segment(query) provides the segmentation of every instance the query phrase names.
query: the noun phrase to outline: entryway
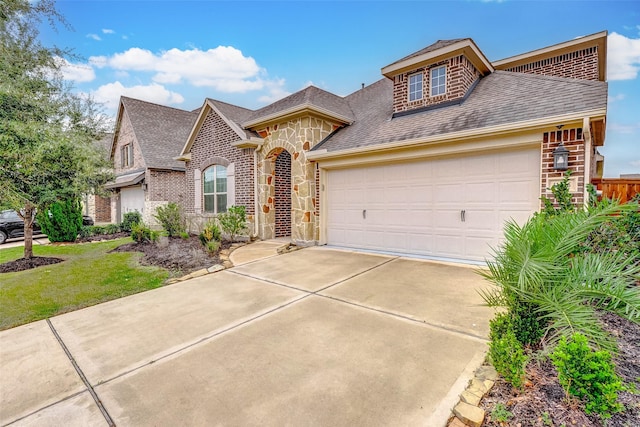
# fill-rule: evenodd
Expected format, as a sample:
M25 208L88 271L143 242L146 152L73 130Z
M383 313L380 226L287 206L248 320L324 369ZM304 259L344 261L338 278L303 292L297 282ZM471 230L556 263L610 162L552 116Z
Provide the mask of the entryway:
M291 156L289 152L283 149L277 156L275 160L274 207L275 205L275 238L291 236Z

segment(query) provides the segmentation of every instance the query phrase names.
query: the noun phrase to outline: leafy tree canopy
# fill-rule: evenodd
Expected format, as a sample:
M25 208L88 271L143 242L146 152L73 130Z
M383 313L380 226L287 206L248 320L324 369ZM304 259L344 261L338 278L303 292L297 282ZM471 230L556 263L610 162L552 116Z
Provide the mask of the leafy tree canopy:
M57 200L79 198L83 194L98 191L103 184L112 177L107 161L95 142L104 136L107 123L93 99L73 93L70 86L64 81L61 70L63 64L74 57L69 50L45 46L40 42L38 26L45 20L54 27L59 24L66 26L65 19L56 11L52 0L3 0L0 4L0 183L0 198L2 206L14 209L25 219L25 258L31 258L31 226L36 211Z

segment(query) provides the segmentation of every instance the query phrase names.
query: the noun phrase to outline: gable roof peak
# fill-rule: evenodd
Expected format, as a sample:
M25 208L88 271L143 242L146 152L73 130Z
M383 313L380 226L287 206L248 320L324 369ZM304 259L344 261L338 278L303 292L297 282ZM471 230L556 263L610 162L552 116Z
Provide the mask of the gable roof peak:
M388 78L393 78L393 76L441 61L456 55L463 55L467 57L480 72L483 75L491 73L494 69L491 63L480 50L471 38L457 38L459 39L439 40L426 47L388 65L382 68L381 73Z

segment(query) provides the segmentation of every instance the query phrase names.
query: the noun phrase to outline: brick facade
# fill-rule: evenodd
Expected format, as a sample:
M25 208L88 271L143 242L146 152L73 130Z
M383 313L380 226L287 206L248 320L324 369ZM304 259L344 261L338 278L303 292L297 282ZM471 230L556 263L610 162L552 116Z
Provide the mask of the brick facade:
M291 178L291 156L286 150L282 150L277 156L275 160L275 193L274 197L275 213L275 237L286 237L291 235L291 195L292 191Z
M110 223L112 219L111 214L111 199L107 197L98 196L94 196L95 204L95 214L94 221L97 223L101 223L103 222Z
M553 167L553 152L558 146L562 142L564 146L569 152L569 169L572 173L571 180L573 203L577 205L582 205L586 202L584 197L585 187L585 143L582 128L573 128L547 132L543 133L541 172L541 194L551 198L552 194L550 188L564 177L566 171L556 171Z
M569 53L555 56L508 68L505 71L534 74L599 81L598 62L598 49L596 45L588 48L579 50Z
M468 59L463 55L458 55L448 59L415 69L405 73L394 76L394 100L393 104L395 113L431 106L444 102L458 100L464 97L474 82L480 78L480 73ZM435 97L430 96L430 70L446 64L446 93ZM415 101L409 101L409 76L421 72L423 75L423 98Z
M138 170L142 170L146 168L146 164L143 157L135 136L134 130L126 110L125 110L122 115L120 126L117 132L116 145L113 149L113 156L112 158L116 176L134 172ZM134 160L132 165L122 167L121 148L129 144L133 144L133 148Z
M199 227L201 221L196 218L214 216L202 212L204 202L201 189L196 191L196 172L200 176L205 169L215 164L220 164L228 168L229 164L234 164L234 190L236 206L245 206L249 222L253 224L254 212L254 184L253 149L241 149L231 146L232 142L241 140L238 134L220 117L214 111L210 110L198 132L190 151L192 160L186 162L185 189L185 196L186 200L185 207L186 212L193 220L194 228ZM200 199L197 203L196 196Z
M147 169L145 179L148 184L146 195L146 200L151 201L157 201L174 202L180 204L186 209L186 204L187 198L185 194L186 183L185 176L185 172L168 170Z

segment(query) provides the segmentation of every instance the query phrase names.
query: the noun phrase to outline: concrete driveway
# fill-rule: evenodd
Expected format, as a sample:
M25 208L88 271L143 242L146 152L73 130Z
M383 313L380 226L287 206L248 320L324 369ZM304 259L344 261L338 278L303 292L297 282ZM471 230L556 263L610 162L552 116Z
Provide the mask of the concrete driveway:
M491 310L482 306L476 289L486 286L473 269L395 257L314 247L258 261L213 274L0 332L0 425L114 425L123 426L167 425L380 426L443 426L459 395L484 357Z

